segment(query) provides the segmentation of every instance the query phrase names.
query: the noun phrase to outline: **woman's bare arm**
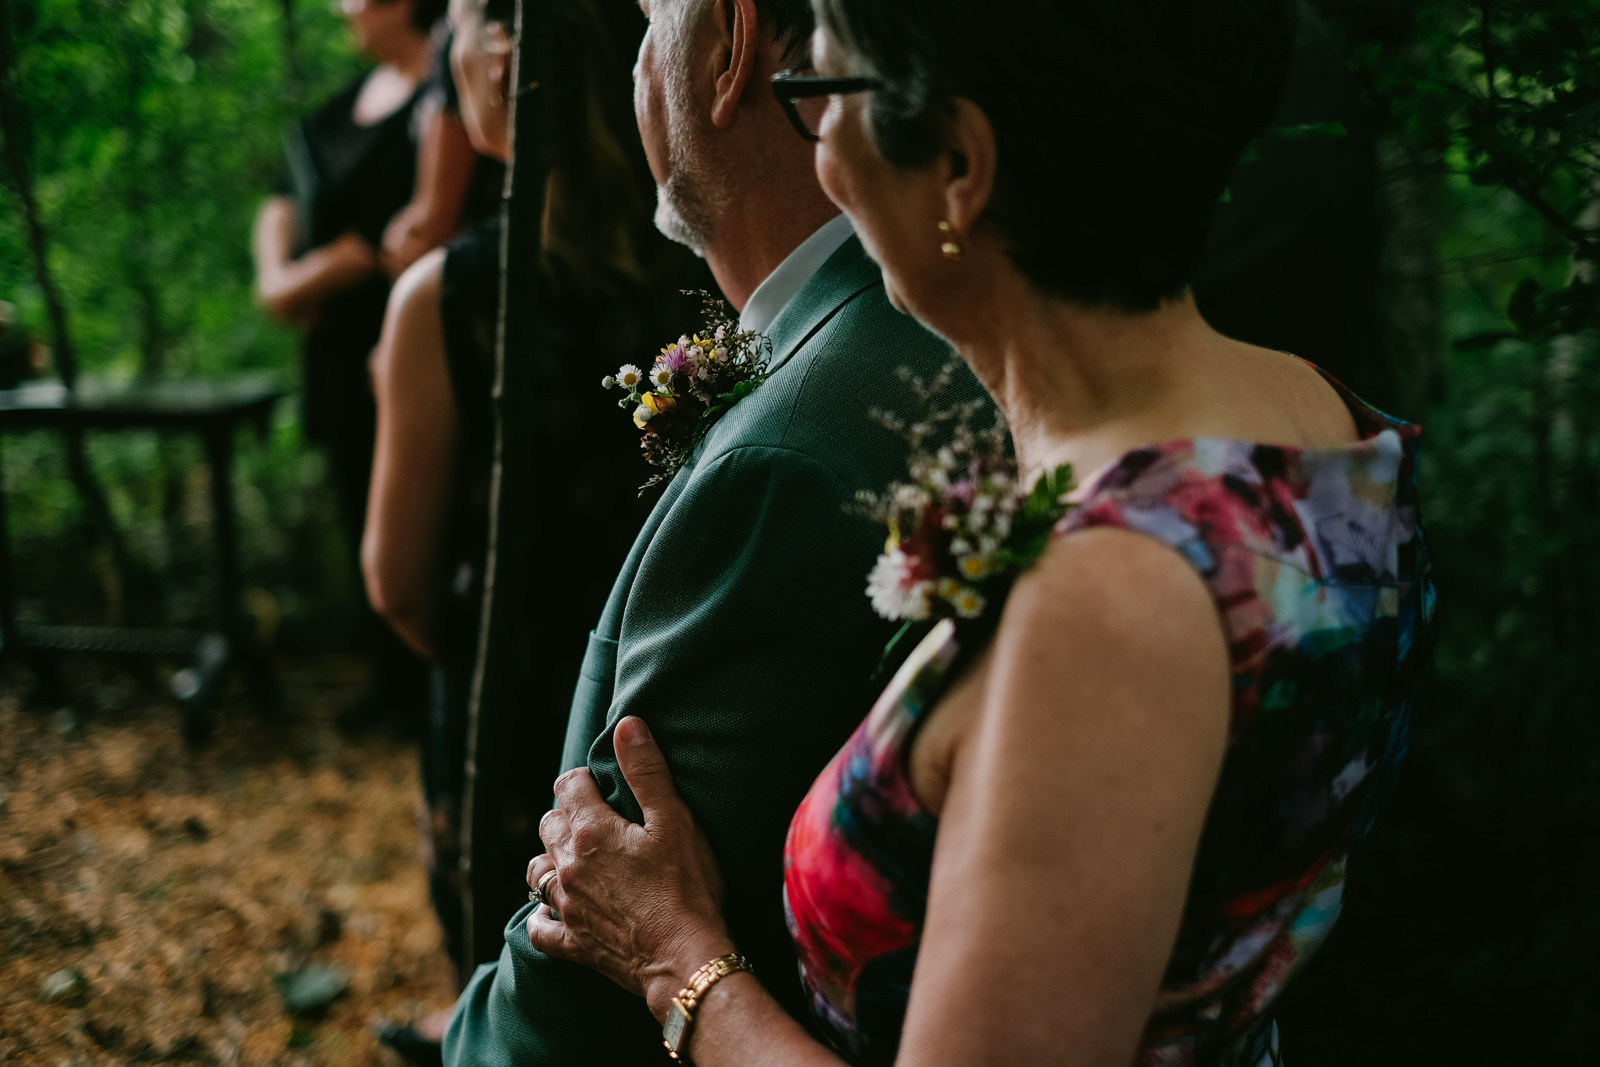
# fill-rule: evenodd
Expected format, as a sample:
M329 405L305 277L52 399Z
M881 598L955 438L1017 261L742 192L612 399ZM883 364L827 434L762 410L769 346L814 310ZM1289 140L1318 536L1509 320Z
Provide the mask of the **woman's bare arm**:
M256 293L259 304L273 315L298 324L305 324L325 298L362 280L377 269L377 255L365 240L351 232L294 259L294 235L297 208L292 198L277 196L268 199L258 212L253 230L253 249L256 267Z
M398 280L391 294L382 335L371 364L378 414L372 479L362 545L362 565L370 601L405 643L423 656L432 656L434 615L437 607L440 548L457 457L458 429L456 406L447 365L440 308L440 280L445 252L437 250L422 258Z
M1124 530L1089 530L1057 541L1012 592L989 661L981 712L954 749L949 792L941 812L926 919L901 1045L900 1063L1009 1063L1125 1066L1132 1059L1176 938L1194 857L1225 749L1229 723L1228 649L1209 592L1187 563L1163 545Z
M426 252L444 243L456 234L477 158L460 117L436 107L426 122L419 150L416 186L411 202L396 215L385 230L380 258L386 273L396 277Z

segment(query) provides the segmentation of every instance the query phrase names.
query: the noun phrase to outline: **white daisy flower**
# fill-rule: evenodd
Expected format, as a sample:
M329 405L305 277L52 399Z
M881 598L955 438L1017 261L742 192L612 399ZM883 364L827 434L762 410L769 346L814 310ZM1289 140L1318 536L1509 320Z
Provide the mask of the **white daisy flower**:
M897 507L904 510L918 510L926 506L929 501L928 494L923 490L913 485L898 485L895 489L894 501Z
M960 587L954 596L945 597L960 617L969 619L978 617L985 608L985 600L979 593L969 587Z
M925 620L931 612L930 597L934 590L934 583L926 580L915 580L912 575L912 560L897 548L879 556L869 577L867 591L875 611L882 617L893 620Z
M673 376L672 371L662 366L658 366L653 370L651 378L656 387L664 389L670 387Z
M985 556L977 554L968 554L958 559L958 566L964 576L969 580L974 580L985 576L990 570L989 561Z
M623 388L631 390L637 387L643 378L643 372L636 366L629 364L620 368L615 377L616 384Z

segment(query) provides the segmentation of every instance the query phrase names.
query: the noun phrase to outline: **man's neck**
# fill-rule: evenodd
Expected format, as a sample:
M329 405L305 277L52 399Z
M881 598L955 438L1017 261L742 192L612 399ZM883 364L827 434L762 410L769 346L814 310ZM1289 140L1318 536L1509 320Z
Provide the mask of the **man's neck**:
M705 249L705 258L725 298L734 309L742 310L756 288L802 243L838 213L839 209L813 184L810 190L785 190L783 197L752 193L732 203L719 215L715 236Z

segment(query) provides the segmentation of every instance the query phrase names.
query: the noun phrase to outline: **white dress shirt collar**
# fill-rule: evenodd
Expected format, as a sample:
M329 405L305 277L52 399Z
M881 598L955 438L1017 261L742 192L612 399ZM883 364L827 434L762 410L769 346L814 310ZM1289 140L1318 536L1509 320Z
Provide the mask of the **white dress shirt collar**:
M791 252L753 291L741 313L739 323L741 329L765 332L787 304L810 280L815 273L855 232L847 216L841 213L821 227Z

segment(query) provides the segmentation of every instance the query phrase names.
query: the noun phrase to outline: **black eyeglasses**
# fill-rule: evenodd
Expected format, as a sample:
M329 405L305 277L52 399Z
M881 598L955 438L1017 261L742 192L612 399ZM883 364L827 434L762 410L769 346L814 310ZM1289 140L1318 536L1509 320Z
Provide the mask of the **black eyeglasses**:
M788 70L772 76L774 91L796 131L806 140L812 142L820 141L820 124L827 107L827 97L876 90L883 86L878 80L866 77L825 77L800 73L801 68Z

